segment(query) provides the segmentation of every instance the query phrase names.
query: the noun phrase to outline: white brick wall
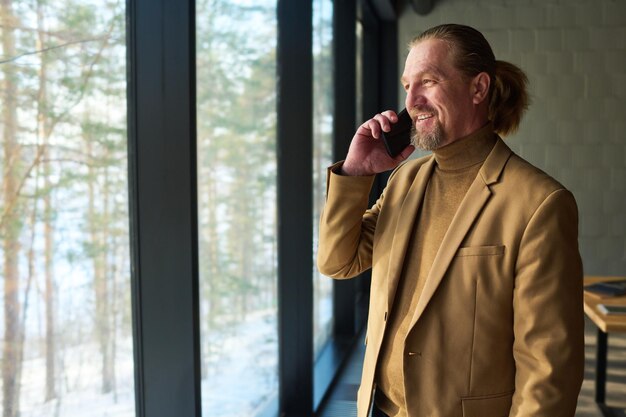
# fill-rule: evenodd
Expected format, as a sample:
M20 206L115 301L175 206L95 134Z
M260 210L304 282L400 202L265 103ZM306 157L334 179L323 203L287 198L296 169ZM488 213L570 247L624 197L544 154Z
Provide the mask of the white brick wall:
M511 62L521 67L528 74L533 102L517 134L506 139L508 144L523 157L559 180L576 195L580 212L580 244L586 274L611 275L626 275L626 0L467 0L435 0L435 9L427 16L418 16L406 1L399 22L400 72L403 68L407 43L413 36L434 25L451 22L471 25L482 31L491 44L497 58ZM401 104L405 95L399 85Z

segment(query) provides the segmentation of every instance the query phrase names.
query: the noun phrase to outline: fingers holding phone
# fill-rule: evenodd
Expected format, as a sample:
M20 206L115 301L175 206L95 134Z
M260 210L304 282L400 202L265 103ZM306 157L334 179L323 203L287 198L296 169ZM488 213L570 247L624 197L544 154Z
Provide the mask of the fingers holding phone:
M392 109L376 115L362 124L358 129L351 143L347 158L343 165L343 174L348 175L371 175L392 169L409 156L415 148L410 146L410 137L412 122L410 115L404 110L397 114Z

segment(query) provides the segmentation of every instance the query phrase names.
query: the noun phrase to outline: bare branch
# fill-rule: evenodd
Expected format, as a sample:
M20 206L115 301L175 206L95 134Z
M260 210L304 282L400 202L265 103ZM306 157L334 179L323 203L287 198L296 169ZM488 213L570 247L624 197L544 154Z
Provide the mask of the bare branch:
M106 35L96 39L103 40L98 51L94 58L88 66L87 72L83 71L82 79L84 87L88 84L93 74L93 69L100 59L105 49L108 45L110 40L112 39L111 34L114 28L114 19L112 20ZM55 118L53 119L47 129L46 136L48 136L54 131L56 124L65 118L82 100L86 92L86 88L81 88L79 96L75 99L74 103L67 107L66 110L61 113Z
M110 39L110 35L107 35L100 37L89 39L85 39L67 42L62 44L52 46L38 50L26 52L20 54L6 59L0 60L0 64L14 62L26 56L35 55L47 52L53 50L63 48L68 46L77 44L93 42L102 41L108 42Z
M44 153L45 147L44 145L40 145L37 150L37 153L33 161L26 171L20 182L20 183L15 192L15 195L7 203L0 217L0 231L5 227L5 223L7 219L17 203L21 191L34 168L38 166Z

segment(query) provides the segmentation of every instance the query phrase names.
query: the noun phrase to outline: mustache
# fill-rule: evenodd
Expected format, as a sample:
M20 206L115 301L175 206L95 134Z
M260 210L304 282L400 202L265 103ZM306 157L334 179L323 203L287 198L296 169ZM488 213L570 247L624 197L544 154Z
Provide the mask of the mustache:
M409 114L413 120L414 119L416 118L418 114L423 113L432 113L433 115L437 115L437 113L435 109L427 105L419 105L408 109Z

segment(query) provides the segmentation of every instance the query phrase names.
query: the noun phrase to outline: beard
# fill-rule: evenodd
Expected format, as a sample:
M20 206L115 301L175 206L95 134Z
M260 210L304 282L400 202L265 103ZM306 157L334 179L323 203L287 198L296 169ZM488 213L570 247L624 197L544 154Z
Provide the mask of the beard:
M434 129L426 132L419 131L413 124L411 131L411 144L417 148L426 151L431 151L439 148L443 140L444 135L443 130L441 124L437 121L434 127Z

